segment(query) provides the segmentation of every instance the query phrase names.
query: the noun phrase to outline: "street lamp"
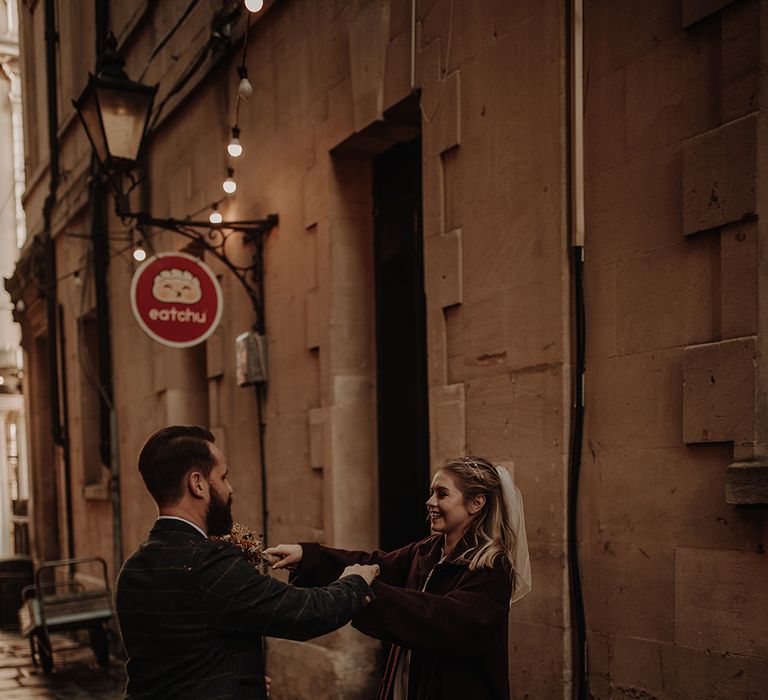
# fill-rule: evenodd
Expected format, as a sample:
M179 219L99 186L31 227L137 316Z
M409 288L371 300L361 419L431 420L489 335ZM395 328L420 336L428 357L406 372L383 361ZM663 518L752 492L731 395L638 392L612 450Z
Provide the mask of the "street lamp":
M106 49L99 62L99 71L97 75L89 74L88 84L78 100L73 102L91 144L102 166L109 171L121 168L132 168L139 157L154 99L158 86L149 86L130 80L123 69L126 62L117 51L115 35L110 33Z
M275 213L259 220L225 221L218 211L213 212L209 220L158 218L145 211L129 211L128 193L123 189L123 176L127 177L135 184L131 171L136 167L143 145L154 99L158 86L148 86L130 80L123 69L125 62L118 52L115 36L110 33L106 50L100 59L98 75L89 74L88 84L79 98L73 103L101 167L114 188L116 213L123 221L134 220L140 230L148 226L174 232L188 239L220 260L235 275L249 295L256 318L254 327L258 334L264 334L263 246L265 237L279 222ZM234 236L251 248L251 260L241 261L230 257L231 249L238 245L227 245L227 240ZM228 176L222 186L230 196L237 188L233 168L228 168ZM239 146L239 130L233 129L233 138ZM134 251L134 256L147 253L142 246Z

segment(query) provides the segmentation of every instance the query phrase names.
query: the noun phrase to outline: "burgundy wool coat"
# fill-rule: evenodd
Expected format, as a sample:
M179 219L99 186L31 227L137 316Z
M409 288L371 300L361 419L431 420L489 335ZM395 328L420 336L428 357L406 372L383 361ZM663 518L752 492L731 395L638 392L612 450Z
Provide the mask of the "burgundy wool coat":
M383 679L379 691L378 700L392 699L394 674L397 661L407 651L411 652L407 700L508 700L508 615L512 583L508 566L499 558L494 567L470 571L466 564L454 560L473 545L465 540L457 544L450 556L442 563L438 563L442 554L443 535L432 536L390 553L376 551L371 553L339 550L314 543L302 543L303 557L293 581L298 587L323 585L336 579L344 567L352 563L378 564L382 572L372 585L376 600L353 619L353 626L368 635L392 644Z

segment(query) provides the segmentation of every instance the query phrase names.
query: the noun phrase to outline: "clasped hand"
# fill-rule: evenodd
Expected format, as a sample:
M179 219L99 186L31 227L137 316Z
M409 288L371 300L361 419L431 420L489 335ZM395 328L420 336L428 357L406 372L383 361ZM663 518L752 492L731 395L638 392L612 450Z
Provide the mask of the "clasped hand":
M273 569L294 568L301 562L303 555L303 550L301 545L295 544L284 545L283 543L276 546L265 549L264 554L268 556ZM377 564L370 565L354 564L345 568L339 578L351 575L359 575L370 585L379 574L380 570Z

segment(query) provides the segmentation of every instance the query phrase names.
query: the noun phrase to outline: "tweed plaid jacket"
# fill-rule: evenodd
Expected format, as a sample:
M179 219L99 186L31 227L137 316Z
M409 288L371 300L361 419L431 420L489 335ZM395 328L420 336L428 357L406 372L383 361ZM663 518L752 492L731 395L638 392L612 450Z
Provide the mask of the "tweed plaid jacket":
M261 635L304 641L342 627L374 597L372 591L361 576L349 576L321 588L297 588L261 574L230 543L209 541L190 525L178 520L158 519L147 539L122 567L115 590L117 616L127 656L127 697L134 700L150 698L200 700L255 698L266 698Z

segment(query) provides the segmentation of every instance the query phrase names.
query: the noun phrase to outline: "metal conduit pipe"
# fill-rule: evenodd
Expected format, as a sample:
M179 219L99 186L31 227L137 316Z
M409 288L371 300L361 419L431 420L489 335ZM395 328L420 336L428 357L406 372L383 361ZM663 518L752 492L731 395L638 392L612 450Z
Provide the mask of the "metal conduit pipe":
M51 395L56 399L51 401L51 413L53 440L56 445L63 445L63 438L61 428L56 334L57 328L57 315L56 311L57 299L56 264L55 249L52 233L52 217L59 180L57 120L56 49L57 34L55 28L55 0L45 0L45 30L48 128L49 142L49 191L44 203L43 215L44 221L44 237L48 279L47 292L49 377L51 382Z
M568 86L566 114L568 141L567 153L569 193L567 215L571 241L572 316L573 320L572 333L573 368L572 409L568 480L567 528L569 574L572 609L575 620L574 681L576 698L586 700L589 694L588 679L588 658L585 611L581 583L578 546L578 502L584 427L585 398L584 393L586 336L584 291L583 287L585 218L584 207L584 129L583 124L584 102L583 61L583 0L572 0L566 5L567 38Z
M57 288L56 255L52 229L52 219L60 177L59 160L56 45L58 38L56 27L55 0L46 0L44 10L46 58L47 108L49 147L49 190L43 207L44 237L47 276L46 288L51 424L53 443L63 449L64 479L68 485L71 479L71 465L67 418L65 411L65 422L62 426L59 355L63 355L58 333L59 315ZM74 557L73 522L71 495L68 488L65 497L68 557Z
M59 327L58 332L60 365L62 369L61 376L61 387L64 433L65 442L64 451L64 481L67 533L67 558L75 558L75 549L73 525L73 514L70 451L68 438L69 412L67 399L68 393L66 370L66 338L64 330L63 313L63 307L57 303Z
M96 306L99 396L99 453L101 462L110 468L110 495L112 503L113 541L113 562L115 581L121 567L123 556L122 515L117 417L114 399L113 366L110 329L111 325L108 280L108 272L110 259L107 203L108 189L99 171L97 159L94 154L92 166L93 178L91 182L91 242L93 250L94 278L94 289ZM100 59L107 46L109 31L109 3L104 0L95 0L96 46L96 72L98 72Z

